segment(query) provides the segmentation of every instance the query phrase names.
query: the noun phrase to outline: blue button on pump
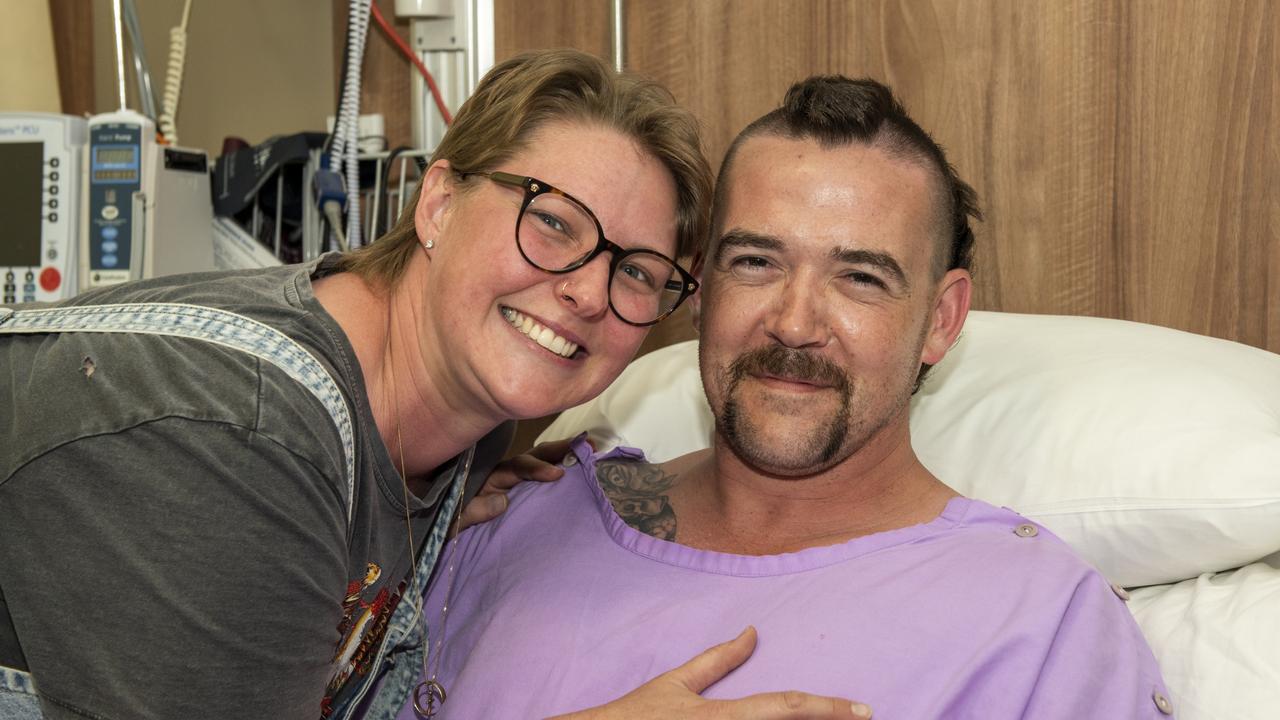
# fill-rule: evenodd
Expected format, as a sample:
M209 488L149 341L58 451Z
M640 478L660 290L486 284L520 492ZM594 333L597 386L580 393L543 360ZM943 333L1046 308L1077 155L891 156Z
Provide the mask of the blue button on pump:
M104 253L115 253L119 248L118 243L113 240L106 240L101 243L101 248Z
M104 254L101 259L102 267L111 268L117 267L118 262L118 257L112 254Z
M114 226L106 226L101 229L101 237L105 240L114 240L118 235L118 229Z

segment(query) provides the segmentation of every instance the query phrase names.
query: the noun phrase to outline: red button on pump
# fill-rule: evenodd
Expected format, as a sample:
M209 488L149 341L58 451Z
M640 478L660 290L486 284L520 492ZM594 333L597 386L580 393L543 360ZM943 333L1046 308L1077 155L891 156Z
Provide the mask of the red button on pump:
M59 271L54 267L47 267L41 273L39 277L40 286L47 292L53 292L60 286L62 279Z

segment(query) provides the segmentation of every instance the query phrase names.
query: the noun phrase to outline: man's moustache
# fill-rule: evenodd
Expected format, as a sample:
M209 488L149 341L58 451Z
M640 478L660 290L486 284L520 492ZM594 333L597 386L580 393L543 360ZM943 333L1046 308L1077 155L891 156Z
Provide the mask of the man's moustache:
M772 345L748 351L734 360L729 369L729 375L734 384L750 375L761 376L772 376L816 385L832 387L846 392L850 383L844 371L829 360L811 352L777 345Z

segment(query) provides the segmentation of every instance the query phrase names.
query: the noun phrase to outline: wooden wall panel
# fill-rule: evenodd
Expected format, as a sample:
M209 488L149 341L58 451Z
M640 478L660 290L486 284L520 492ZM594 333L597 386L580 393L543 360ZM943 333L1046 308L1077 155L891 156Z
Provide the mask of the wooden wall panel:
M978 189L988 219L978 229L976 307L1006 311L1095 315L1151 322L1280 350L1280 141L1274 128L1280 115L1280 12L1268 0L1070 0L791 0L632 0L627 3L627 67L659 79L702 119L713 164L739 128L774 105L791 82L811 73L867 75L890 83L919 120L948 150L954 165ZM609 57L609 3L604 0L496 0L497 58L531 48L570 46ZM407 133L406 65L380 37L366 59L367 93L383 98L392 138ZM645 349L692 336L679 316L656 330ZM335 4L335 32L343 26Z
M1128 40L1118 61L1128 70L1118 118L1121 142L1116 172L1118 197L1128 200L1118 212L1114 229L1132 255L1125 258L1123 294L1125 317L1232 339L1280 351L1280 334L1276 333L1276 313L1280 311L1280 274L1275 274L1275 256L1280 251L1274 219L1280 199L1280 165L1275 160L1278 141L1276 103L1280 65L1276 42L1280 16L1272 2L1180 3L1146 2L1127 8Z
M960 171L978 190L988 217L978 230L976 306L1011 311L1116 316L1120 313L1116 238L1111 230L1116 203L1113 170L1115 161L1117 94L1120 81L1115 58L1121 40L1114 3L1083 1L1031 6L1008 2L990 3L978 12L952 12L955 34L973 44L975 52L932 69L962 82L965 97L951 99L949 110L934 120Z
M781 3L762 0L708 0L688 3L677 0L655 0L627 3L627 67L663 82L703 123L709 155L716 165L733 136L747 123L776 105L786 88L795 80L818 71L863 74L879 55L875 44L854 41L853 31L858 27L878 25L879 8L871 3L820 2L808 1ZM833 51L838 48L849 48L848 55Z
M93 5L87 0L49 0L48 4L52 23L59 83L59 90L62 114L82 115L94 112L94 80Z
M609 60L612 56L610 26L610 3L606 0L495 0L495 61L501 61L525 50L564 47L573 47Z
M1280 9L1270 0L795 0L629 0L627 7L627 67L661 81L701 119L714 166L738 129L776 105L789 83L818 72L872 77L890 83L918 121L944 146L957 169L979 192L987 220L978 227L975 308L1125 318L1225 338L1280 352L1280 85ZM608 57L607 1L558 3L498 1L501 50L571 45ZM642 351L694 336L685 311L655 329Z
M1076 314L1126 318L1224 337L1280 352L1280 166L1277 148L1280 16L1266 0L1151 0L1131 4L1117 0L883 0L879 2L730 0L628 2L628 66L662 81L704 121L710 155L716 163L737 129L775 105L790 82L815 72L871 76L891 84L918 120L947 148L953 164L978 190L988 217L978 230L976 307L1018 312Z

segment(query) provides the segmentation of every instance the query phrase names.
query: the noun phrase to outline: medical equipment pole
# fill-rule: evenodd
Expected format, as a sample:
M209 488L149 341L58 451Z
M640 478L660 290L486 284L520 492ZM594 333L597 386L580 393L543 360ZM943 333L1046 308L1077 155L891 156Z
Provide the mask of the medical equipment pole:
M624 0L611 0L611 41L614 67L616 71L622 72L624 68L625 56L625 5Z
M119 96L119 109L122 111L127 109L123 46L123 28L121 0L113 0L114 28L118 86Z
M411 47L434 78L445 105L455 112L493 62L493 0L396 0L396 16L410 20ZM424 81L416 75L411 80L411 109L412 145L429 151L435 148L447 128L445 121L434 109L434 102Z
M144 44L139 22L135 0L122 0L122 13L125 29L128 33L131 47L139 100L143 114L155 122L158 116L149 63L146 56Z

